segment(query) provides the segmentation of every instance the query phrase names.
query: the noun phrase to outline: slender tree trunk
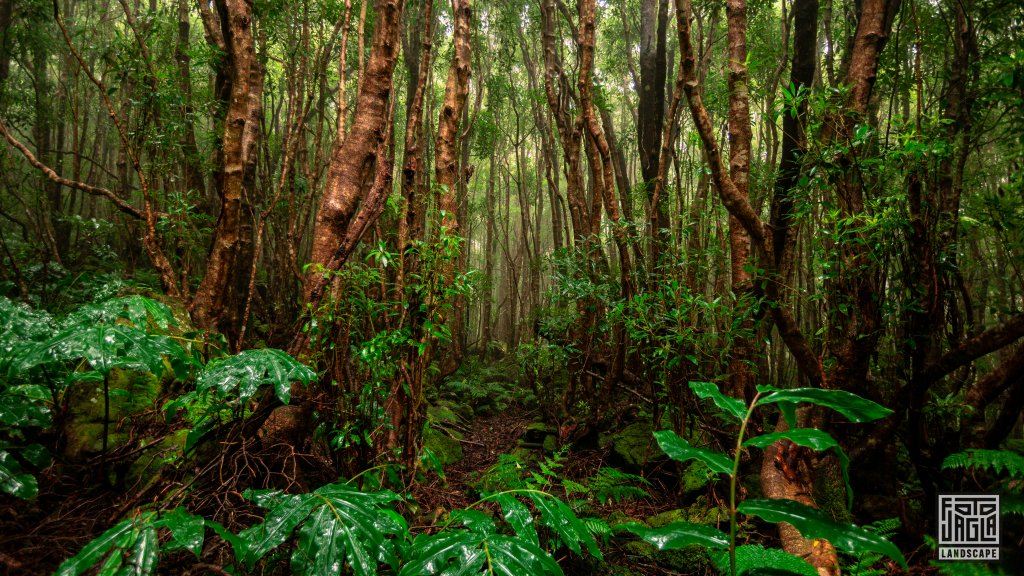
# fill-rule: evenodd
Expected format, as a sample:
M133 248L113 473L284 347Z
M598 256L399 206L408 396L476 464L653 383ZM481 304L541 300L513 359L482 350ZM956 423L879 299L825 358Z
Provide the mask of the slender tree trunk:
M191 309L193 318L201 327L223 330L232 341L237 337L241 322L241 311L235 303L229 301L229 296L237 280L245 278L244 267L238 265L243 243L249 240L243 237L247 215L243 213L243 206L254 191L262 109L263 69L256 56L252 22L253 18L251 0L218 0L219 24L226 52L228 92L220 156L221 161L218 188L220 210L204 275L193 300Z

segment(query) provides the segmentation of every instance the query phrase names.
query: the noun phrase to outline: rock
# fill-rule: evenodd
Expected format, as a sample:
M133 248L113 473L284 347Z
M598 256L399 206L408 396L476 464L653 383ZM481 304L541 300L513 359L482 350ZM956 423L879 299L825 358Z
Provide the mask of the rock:
M653 438L653 429L650 423L638 422L630 425L618 432L605 437L603 444L612 446L612 465L634 469L641 469L649 462L664 457L664 453Z
M464 456L461 443L457 440L436 429L427 427L423 437L424 443L424 447L430 450L440 462L442 466L447 466L455 463L461 460Z
M104 397L102 380L74 383L67 393L68 416L64 423L63 430L66 440L63 456L74 461L99 453L103 446ZM151 373L113 368L108 379L109 417L107 444L108 451L122 446L128 441L128 435L117 432L118 424L133 416L155 409L167 383Z

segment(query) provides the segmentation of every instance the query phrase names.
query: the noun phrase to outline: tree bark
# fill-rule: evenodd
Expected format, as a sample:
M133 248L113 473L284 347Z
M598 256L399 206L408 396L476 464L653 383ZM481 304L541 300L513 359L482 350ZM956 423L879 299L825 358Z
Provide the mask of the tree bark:
M229 87L220 155L221 160L218 187L220 210L204 275L191 304L192 319L201 327L221 330L232 340L237 337L241 322L241 311L229 298L237 279L244 279L243 268L237 264L243 241L244 220L243 205L254 188L262 112L263 69L256 57L253 35L253 17L251 0L218 0L221 32L226 47L225 62Z

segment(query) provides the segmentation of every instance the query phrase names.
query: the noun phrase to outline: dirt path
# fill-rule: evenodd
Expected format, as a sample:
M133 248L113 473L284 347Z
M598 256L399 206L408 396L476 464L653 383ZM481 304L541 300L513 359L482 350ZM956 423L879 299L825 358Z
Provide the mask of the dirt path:
M417 487L415 496L420 503L434 510L444 509L448 510L467 507L475 501L475 484L483 474L497 462L499 455L512 451L528 425L534 421L535 415L521 408L511 407L501 413L477 418L463 428L464 438L460 441L464 455L463 459L446 469L445 479L436 478Z

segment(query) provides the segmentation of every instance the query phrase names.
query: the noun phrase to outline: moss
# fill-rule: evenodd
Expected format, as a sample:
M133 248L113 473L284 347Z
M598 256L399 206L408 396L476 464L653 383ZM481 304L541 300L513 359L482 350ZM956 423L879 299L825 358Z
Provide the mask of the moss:
M665 526L674 522L689 522L689 514L688 510L682 509L673 509L650 517L646 520L646 524L653 528L660 528Z
M638 422L628 426L619 432L607 437L606 442L611 444L616 463L633 468L641 468L648 462L663 457L664 453L653 439L653 429L650 423Z
M424 434L424 447L432 451L443 466L448 466L461 460L464 456L461 444L459 441L439 431L429 427Z
M635 523L643 523L641 520L627 516L625 513L620 510L614 510L604 519L611 529L624 524Z
M556 451L558 447L557 444L557 440L556 436L552 435L547 435L544 439L542 446L544 451L551 453Z
M687 466L680 480L683 494L690 494L705 490L710 483L716 476L706 465L700 462L692 462Z
M160 442L144 451L140 457L134 462L128 470L124 480L125 486L143 488L159 476L163 469L177 461L182 457L189 429L181 429L163 438ZM151 439L144 439L139 443L144 445L152 441Z
M451 407L443 405L436 406L430 406L427 410L427 420L431 422L450 423L458 422L460 418Z
M75 461L83 459L101 452L103 448L103 441L104 427L102 422L67 422L64 427L65 441L64 455L70 460ZM112 423L108 428L107 443L108 451L126 445L130 438L129 434L115 431L115 427Z
M66 443L64 455L73 461L102 451L104 412L103 380L94 382L79 382L72 386L67 393L68 415L63 427ZM109 417L108 450L122 446L127 440L127 435L115 433L114 428L120 422L156 408L160 397L165 388L164 383L151 373L114 368L108 379Z

